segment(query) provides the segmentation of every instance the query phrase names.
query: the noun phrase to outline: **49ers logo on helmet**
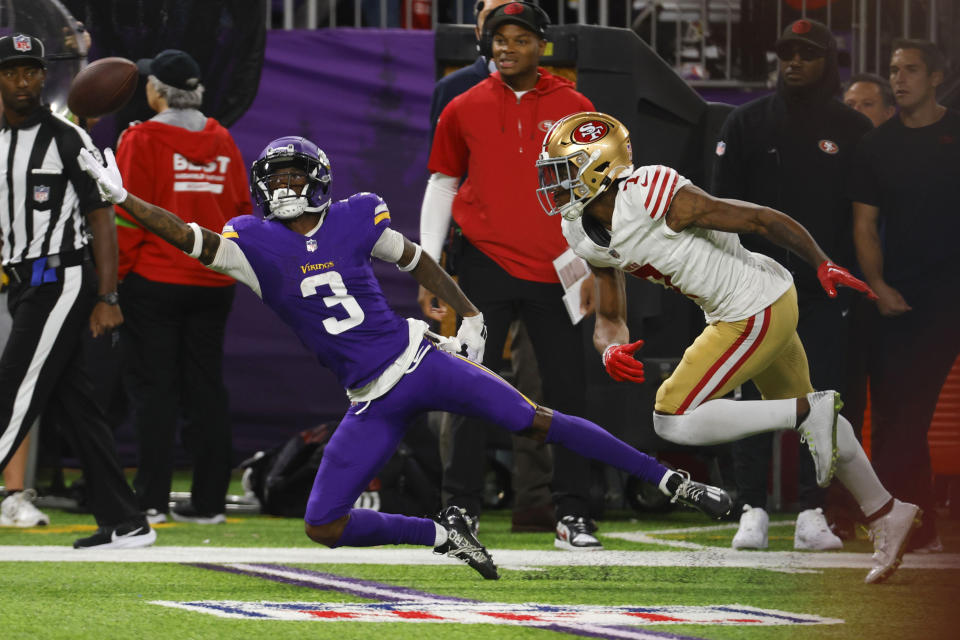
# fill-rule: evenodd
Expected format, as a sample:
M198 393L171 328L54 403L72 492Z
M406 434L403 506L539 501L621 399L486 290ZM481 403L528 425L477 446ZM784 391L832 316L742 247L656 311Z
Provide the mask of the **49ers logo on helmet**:
M582 124L574 130L571 137L573 141L579 144L589 144L599 140L609 133L609 128L607 124L601 121L593 120Z

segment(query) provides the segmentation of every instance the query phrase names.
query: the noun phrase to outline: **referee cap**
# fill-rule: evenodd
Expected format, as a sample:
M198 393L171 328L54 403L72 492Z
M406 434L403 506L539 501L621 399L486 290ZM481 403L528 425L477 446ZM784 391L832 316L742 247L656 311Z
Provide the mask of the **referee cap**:
M44 45L40 39L23 33L17 33L0 37L0 66L32 61L42 68L46 69L46 61L44 57Z

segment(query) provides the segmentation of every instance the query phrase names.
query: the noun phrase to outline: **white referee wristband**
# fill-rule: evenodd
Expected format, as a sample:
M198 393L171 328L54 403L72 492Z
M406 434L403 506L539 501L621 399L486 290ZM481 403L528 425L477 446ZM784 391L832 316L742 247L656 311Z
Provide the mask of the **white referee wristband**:
M194 232L194 242L192 250L189 252L184 252L192 258L199 258L202 250L203 241L201 227L195 222L186 223Z
M414 244L415 248L415 254L411 260L407 265L402 267L397 263L397 267L400 271L407 272L412 271L418 264L421 257L422 252L422 248L420 244Z

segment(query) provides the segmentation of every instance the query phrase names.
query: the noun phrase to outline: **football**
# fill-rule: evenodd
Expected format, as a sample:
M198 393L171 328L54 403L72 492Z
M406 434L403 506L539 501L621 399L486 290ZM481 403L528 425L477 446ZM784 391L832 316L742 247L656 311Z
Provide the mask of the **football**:
M73 79L68 95L68 107L73 114L86 118L100 117L117 111L130 99L137 87L139 80L139 73L136 64L128 59L120 57L106 57L95 61L83 68Z

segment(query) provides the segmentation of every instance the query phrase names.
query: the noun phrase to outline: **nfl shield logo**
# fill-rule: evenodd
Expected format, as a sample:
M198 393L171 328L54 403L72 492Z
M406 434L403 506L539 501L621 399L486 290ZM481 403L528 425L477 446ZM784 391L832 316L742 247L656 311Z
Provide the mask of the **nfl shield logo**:
M22 35L18 35L13 38L15 50L23 52L30 51L32 48L31 41L29 36Z
M318 244L315 240L311 238L306 241L306 247L309 252L313 252L317 250Z
M44 203L49 200L50 186L35 186L33 192L33 198L35 202L40 203Z

